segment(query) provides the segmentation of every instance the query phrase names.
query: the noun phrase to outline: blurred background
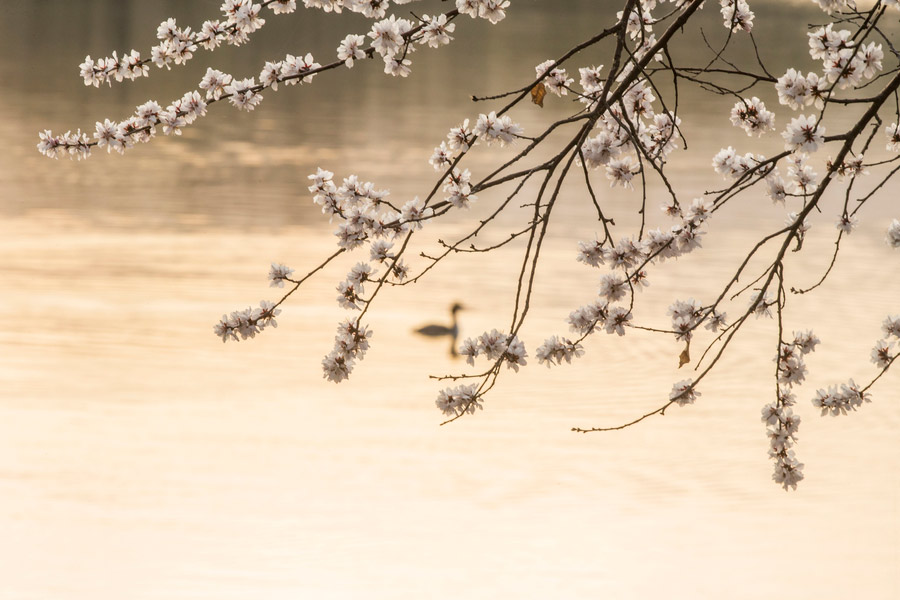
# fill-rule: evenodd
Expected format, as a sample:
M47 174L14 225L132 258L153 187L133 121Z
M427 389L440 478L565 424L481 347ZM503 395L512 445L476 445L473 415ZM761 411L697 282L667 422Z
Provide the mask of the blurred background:
M522 373L504 373L481 413L444 427L433 401L442 385L426 376L460 372L465 365L449 358L446 341L416 337L411 330L428 322L449 322L449 305L460 300L462 337L508 326L522 244L488 255L453 257L415 286L386 290L369 313L374 345L349 381L337 386L322 379L320 364L345 313L335 302L337 283L363 254L350 256L317 275L285 305L277 327L248 342L223 344L211 331L220 314L279 297L265 279L273 260L307 273L334 249L333 228L311 202L306 177L318 167L372 181L400 204L431 189L435 175L426 160L450 127L499 105L472 104L468 98L521 86L541 63L609 24L617 9L611 2L516 0L501 25L461 18L451 47L416 52L410 79L392 79L374 62L321 75L310 85L269 91L255 113L240 113L222 103L178 138L159 138L122 156L96 152L88 162L52 161L37 153L38 131L92 130L97 119L121 120L149 98L166 104L196 86L208 65L243 77L257 75L265 61L308 52L325 64L345 34L368 29L363 19L305 10L274 17L243 47L199 52L187 66L100 90L82 86L79 62L135 48L147 55L158 23L171 16L195 29L218 13L219 0L7 2L0 25L0 140L0 527L0 599L491 598L601 597L757 598L775 591L799 599L900 597L900 384L892 372L873 388L874 402L846 418L821 418L809 402L816 388L877 374L868 357L886 314L899 314L898 254L883 243L900 189L893 183L862 211L860 228L844 241L834 273L816 294L789 298L788 329L813 329L822 340L795 409L803 418L796 450L807 474L796 493L773 485L760 409L773 398L774 321L750 322L714 374L705 380L698 403L619 432L576 436L569 428L618 425L664 404L673 383L693 374L676 368L681 347L669 338L633 331L623 338L596 335L577 364L546 370L532 356L547 335L567 333L567 313L594 298L599 273L575 262L576 242L595 237L594 210L580 185L568 187L551 226L524 340L531 357ZM758 191L714 215L703 251L649 272L651 286L634 308L641 325L667 326L666 306L677 297L710 302L758 237L780 227L786 215ZM782 148L779 134L757 142L729 124L730 101L680 86L680 109L689 144L669 165L677 190L687 199L724 185L709 163L721 146L770 153ZM825 20L812 4L755 2L757 38L771 72L818 68L806 52L806 24ZM799 286L815 283L830 259L840 198L834 197L815 220L802 253L790 256L786 273ZM466 233L506 195L504 189L482 194L476 207L426 228L411 256ZM698 32L721 44L726 32L713 2L672 49L677 61L699 65L709 59ZM608 189L600 175L594 185L623 234L631 233L640 194ZM573 110L568 98L547 97L544 110L528 104L512 114L531 133ZM480 239L485 246L524 226L527 215L512 210ZM480 149L468 165L477 180L505 156ZM650 223L662 225L663 188L649 184ZM790 116L768 89L758 89L783 128ZM608 49L596 48L570 67L609 63ZM447 7L431 2L401 8L430 13ZM834 134L855 115L850 111L829 121ZM742 41L734 60L752 58Z

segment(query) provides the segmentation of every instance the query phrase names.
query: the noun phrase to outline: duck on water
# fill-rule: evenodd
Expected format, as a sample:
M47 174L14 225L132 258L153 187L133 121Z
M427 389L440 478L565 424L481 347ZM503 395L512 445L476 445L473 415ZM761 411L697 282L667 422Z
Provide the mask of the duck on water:
M451 356L455 357L458 356L456 346L459 330L457 318L457 312L465 308L464 306L458 303L454 303L451 307L451 326L436 324L430 324L414 330L418 334L430 337L449 337L451 342L450 351Z

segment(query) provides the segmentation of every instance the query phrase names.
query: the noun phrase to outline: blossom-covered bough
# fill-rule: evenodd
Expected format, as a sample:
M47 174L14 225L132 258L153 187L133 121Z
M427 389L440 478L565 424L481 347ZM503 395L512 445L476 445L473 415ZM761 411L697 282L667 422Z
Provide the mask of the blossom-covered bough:
M519 333L527 319L542 248L564 183L579 182L582 198L596 209L597 239L578 242L576 260L603 271L596 299L568 314L569 337L555 334L533 350L538 362L550 367L582 357L586 338L599 332L623 336L631 329L651 330L684 342L681 365L694 363L695 376L675 384L656 410L616 427L574 428L578 433L622 429L678 405L692 404L700 395L699 387L751 316L775 320L773 401L762 408L778 485L793 490L804 475L793 450L800 419L793 411L795 389L806 377L804 358L821 341L811 330L788 332L783 313L791 295L811 293L825 281L836 261L842 239L854 231L860 209L881 193L900 167L900 57L882 23L897 19L897 0L878 0L870 9L858 9L851 0L816 0L832 22L810 28L806 42L822 71L804 74L791 68L778 77L767 69L753 38L754 14L744 0L720 0L727 36L705 65L677 65L672 53L686 25L702 8L703 0L626 0L622 11L608 17L595 34L556 59L541 63L519 89L475 100L493 108L452 128L429 159L438 174L433 188L398 206L388 200L388 192L351 174L339 183L322 167L309 177L312 199L336 225L336 251L300 277L281 263L270 266L270 285L288 290L276 301L224 315L214 330L223 341L251 338L275 323L283 303L307 280L340 255L356 251L364 256L337 287L339 304L355 314L338 325L334 348L321 361L325 377L337 383L347 378L369 348L372 332L362 321L383 288L413 284L451 254L490 251L519 240L524 245L508 327L464 340L459 351L477 372L437 377L454 383L439 393L437 405L449 422L480 409L502 372L525 365L528 354ZM388 75L410 76L413 51L422 46L438 48L449 43L463 16L501 22L510 8L510 0L457 0L451 11L445 2L415 2L438 9L433 16L399 7L412 0L303 0L305 8L360 13L373 20L371 30L339 40L334 59L321 65L308 53L264 63L258 76L234 75L210 68L196 89L164 107L151 99L125 119L97 122L94 133L40 134L39 151L51 157L87 158L95 148L122 153L162 132L176 135L222 100L245 112L256 109L270 90L311 81L316 74L379 59ZM669 308L671 328L644 326L634 313L635 294L647 285L648 272L699 248L709 222L721 207L744 195L765 195L789 209L785 225L761 236L714 299L674 299ZM784 112L784 151L768 157L727 147L712 158L712 168L727 181L724 188L685 200L666 171L668 156L687 143L679 112L679 86L696 86L711 94L734 98L730 121L752 138L776 132L776 115L753 91L773 87ZM169 19L157 28L158 43L144 59L138 51L81 63L84 84L97 86L149 76L151 66L171 68L223 44L240 45L263 26L268 16L296 12L296 0L225 0L221 19L204 22L196 32ZM819 281L801 289L790 283L787 257L802 250L808 215L820 210L824 193L842 187L843 201L836 223L834 252ZM870 401L870 389L900 356L900 316L886 316L871 357L878 370L864 386L850 381L817 391L811 402L825 414L842 415ZM456 241L447 242L414 273L405 261L418 231L432 221L467 207L481 196L494 208ZM547 94L575 98L573 113L528 136L509 115L515 107L543 103ZM602 179L642 195L638 230L621 233L598 191ZM494 246L475 247L473 237L497 224L498 214L524 201L531 219ZM518 152L492 172L475 177L465 165L466 157L476 147L511 146ZM670 228L651 228L647 222L648 182L655 177L666 192L661 208L672 221ZM736 42L753 44L756 63L740 66L724 58L725 49ZM851 103L862 111L847 130L835 130L829 117ZM712 333L698 360L691 359L690 343L705 328ZM888 224L886 243L900 249L900 220ZM854 183L863 176L877 178L866 194L855 192ZM588 52L605 57L606 65L578 63ZM883 145L889 155L866 161L866 153Z

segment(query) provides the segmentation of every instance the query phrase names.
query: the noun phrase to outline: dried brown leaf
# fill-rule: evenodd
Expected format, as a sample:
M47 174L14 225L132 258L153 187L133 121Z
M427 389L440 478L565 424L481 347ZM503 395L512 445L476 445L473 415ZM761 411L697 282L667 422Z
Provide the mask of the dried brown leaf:
M689 345L690 345L688 340L684 349L681 353L679 357L679 368L690 362Z
M543 101L546 94L546 89L543 83L539 83L531 89L532 102L538 106L543 107Z

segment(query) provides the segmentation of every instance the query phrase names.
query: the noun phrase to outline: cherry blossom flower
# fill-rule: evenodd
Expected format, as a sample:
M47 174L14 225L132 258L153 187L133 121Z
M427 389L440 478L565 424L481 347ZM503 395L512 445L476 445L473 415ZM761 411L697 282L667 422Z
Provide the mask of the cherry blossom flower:
M337 50L337 58L345 63L348 68L352 68L355 60L362 60L366 55L362 48L365 41L365 37L357 34L349 34L341 42Z
M829 414L833 416L846 415L850 411L858 409L863 403L872 402L869 394L862 391L856 383L851 379L848 383L842 384L840 388L833 385L827 389L818 389L812 401L813 406L820 408L822 416Z
M882 324L882 330L887 337L894 337L900 339L900 316L887 316Z
M397 59L392 56L384 56L384 72L393 76L408 77L411 72L411 60L407 59Z
M505 146L514 142L524 131L518 124L514 123L508 115L504 115L499 117L493 111L488 114L480 114L475 126L472 131L478 137L485 140L489 146L495 141L499 142L500 146Z
M567 76L566 70L558 67L554 67L548 71L548 68L556 62L552 59L543 62L535 67L536 76L543 76L542 81L547 91L558 96L563 96L567 94L567 89L575 80Z
M293 85L307 83L311 82L316 74L303 75L312 70L318 69L321 65L314 61L312 53L308 53L301 57L288 54L282 62L280 76L286 85Z
M253 110L261 103L263 96L254 90L256 86L255 78L246 78L240 81L234 80L231 84L224 86L224 93L229 95L229 102L238 109L249 112Z
M858 218L854 216L845 213L841 215L838 219L836 223L836 227L841 231L846 234L850 234L854 228L858 225Z
M888 140L886 147L887 150L893 152L900 152L900 128L897 123L892 123L885 129Z
M606 173L607 177L610 181L610 188L619 185L628 189L633 189L632 179L640 170L639 164L633 163L630 156L625 156L620 158L616 158L609 161L606 166Z
M894 346L893 342L882 339L877 341L871 352L871 361L879 368L883 369L887 367L894 358L892 354Z
M755 96L747 100L743 100L736 103L732 110L730 119L733 125L738 126L745 130L748 136L755 134L760 136L767 131L774 129L774 113L767 110L764 103Z
M669 396L669 400L674 402L680 406L682 406L693 403L701 394L700 392L695 390L694 388L692 379L687 379L682 381L675 383Z
M449 44L453 38L449 35L454 32L456 25L449 22L446 15L442 14L432 17L425 14L421 18L425 25L422 30L422 38L421 43L425 44L432 48L437 48L443 45Z
M404 230L413 231L422 229L425 221L433 215L433 209L425 207L424 201L417 197L409 201L402 207L401 216Z
M797 461L795 454L793 450L788 450L778 455L775 468L772 479L786 490L789 488L796 489L797 483L804 478L802 471L804 464Z
M479 399L477 384L469 384L443 389L439 394L436 404L443 414L455 417L465 414L474 414L476 409L482 410L483 406Z
M770 308L775 302L771 300L768 292L763 293L759 291L755 291L751 294L750 301L750 305L754 307L753 311L756 317L772 317Z
M322 360L323 377L333 382L337 383L348 378L354 366L354 361L338 351L332 351Z
M893 219L887 230L886 241L892 248L900 248L900 220L896 219Z
M567 338L560 339L558 336L552 336L545 341L536 351L536 355L540 364L545 364L549 368L554 364L561 365L563 361L570 364L573 358L578 358L584 355L584 350L581 344L573 342Z
M629 309L621 306L616 306L609 309L606 314L605 323L605 329L608 334L616 334L620 336L625 336L625 327L629 326L630 322L633 318L633 315Z
M782 135L785 140L785 149L790 151L815 152L824 141L825 128L818 123L816 116L812 115L808 116L803 115L793 119Z
M447 135L448 140L447 145L450 150L454 152L464 152L469 150L471 144L474 143L475 135L469 127L469 120L466 118L460 126L452 128Z
M294 271L294 270L282 264L272 263L268 278L270 282L270 287L275 287L284 288L284 281L288 279Z
M730 29L734 32L741 31L748 32L752 31L754 15L745 0L720 0L721 10L725 27Z
M275 0L270 4L268 5L274 14L288 14L294 12L296 9L296 0Z
M603 254L603 247L599 240L594 240L587 242L578 242L578 247L577 260L583 263L594 267L598 267L604 263Z

